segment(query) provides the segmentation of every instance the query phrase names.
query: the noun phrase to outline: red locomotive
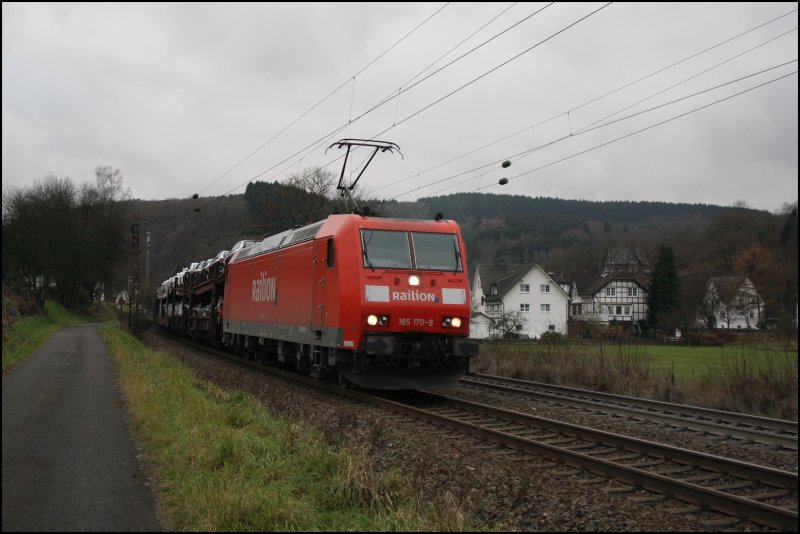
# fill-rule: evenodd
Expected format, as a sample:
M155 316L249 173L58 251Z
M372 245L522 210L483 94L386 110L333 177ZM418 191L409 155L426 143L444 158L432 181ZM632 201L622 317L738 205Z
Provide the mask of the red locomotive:
M452 385L468 368L468 359L478 354L477 343L468 339L470 300L465 249L457 223L445 220L404 220L372 217L355 213L328 216L325 220L249 243L228 255L222 254L200 269L184 272L166 281L157 293L156 313L159 323L189 336L232 347L238 354L267 363L281 361L317 377L335 376L341 382L376 389L411 389Z

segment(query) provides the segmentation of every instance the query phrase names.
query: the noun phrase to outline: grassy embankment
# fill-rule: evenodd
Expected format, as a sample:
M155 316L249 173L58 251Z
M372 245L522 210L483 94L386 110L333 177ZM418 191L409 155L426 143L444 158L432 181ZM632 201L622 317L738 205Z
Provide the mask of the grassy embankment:
M445 496L437 503L425 502L421 493L397 473L374 471L368 458L355 444L330 447L321 434L302 422L279 417L246 393L226 390L200 380L186 367L169 356L153 351L108 322L100 330L117 361L124 391L154 466L163 503L171 516L172 528L179 530L226 531L311 531L470 530L465 517L452 500Z
M449 494L432 503L425 500L421 492L397 473L374 471L366 454L353 443L334 448L326 443L324 437L309 426L269 412L262 404L243 392L227 391L196 378L188 368L166 355L153 352L118 327L113 320L101 326L101 334L117 362L123 391L158 482L160 499L171 529L213 531L307 531L472 530L465 515ZM3 370L14 366L61 327L99 318L74 315L57 304L47 302L45 315L16 319L6 333L8 339L3 342ZM108 307L104 319L110 318L114 312Z
M769 417L796 420L798 403L798 367L797 348L777 348L768 342L754 340L748 344L719 347L657 346L652 345L585 343L579 344L564 342L559 344L531 343L487 343L481 347L481 356L471 363L471 371L609 392L617 394L646 397L664 401L696 405L723 410L751 413Z

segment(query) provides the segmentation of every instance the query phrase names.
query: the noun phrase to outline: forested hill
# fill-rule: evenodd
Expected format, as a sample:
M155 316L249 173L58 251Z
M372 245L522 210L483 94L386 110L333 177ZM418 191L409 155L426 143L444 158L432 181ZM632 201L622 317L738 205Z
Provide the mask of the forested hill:
M517 195L463 193L440 197L424 198L412 203L388 203L383 210L389 216L415 218L433 218L437 212L459 223L467 243L470 273L478 263L510 263L535 261L558 273L567 274L572 271L592 270L598 267L606 250L612 247L636 248L646 254L655 252L655 247L700 233L723 214L733 211L757 219L770 216L768 212L700 204L675 204L655 202L565 200L554 198L534 198Z
M400 216L417 214L421 211L433 211L443 213L446 218L464 222L503 217L515 217L536 216L542 218L593 220L639 225L648 220L667 219L678 219L688 215L694 218L711 220L728 208L705 204L698 204L654 202L566 200L557 198L538 197L534 198L520 195L504 195L480 193L460 193L446 196L421 198L418 202L393 204L390 211Z

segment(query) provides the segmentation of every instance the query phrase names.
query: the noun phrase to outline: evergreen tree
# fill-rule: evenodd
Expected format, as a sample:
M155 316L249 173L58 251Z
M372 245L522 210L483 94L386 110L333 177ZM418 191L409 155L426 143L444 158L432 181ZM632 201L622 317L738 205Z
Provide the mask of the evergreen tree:
M674 253L671 247L661 246L652 276L652 281L648 299L648 324L657 331L659 327L677 326L669 322L675 320L675 312L679 310L680 292L680 283Z

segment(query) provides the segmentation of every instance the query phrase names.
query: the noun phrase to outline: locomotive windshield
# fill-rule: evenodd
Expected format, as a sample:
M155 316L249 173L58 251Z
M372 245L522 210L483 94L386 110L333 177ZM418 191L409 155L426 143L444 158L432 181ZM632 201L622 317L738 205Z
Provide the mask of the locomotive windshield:
M456 271L462 271L461 256L458 245L458 241L455 234L377 230L371 230L361 229L363 266L372 269L381 268ZM411 253L413 245L413 261Z
M365 267L374 268L391 268L410 269L412 264L407 232L399 231L367 230L362 230L362 247Z
M456 235L450 234L412 232L412 236L416 266L417 269L426 270L462 271L461 258Z

